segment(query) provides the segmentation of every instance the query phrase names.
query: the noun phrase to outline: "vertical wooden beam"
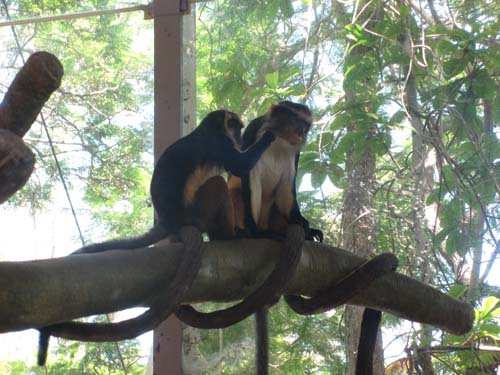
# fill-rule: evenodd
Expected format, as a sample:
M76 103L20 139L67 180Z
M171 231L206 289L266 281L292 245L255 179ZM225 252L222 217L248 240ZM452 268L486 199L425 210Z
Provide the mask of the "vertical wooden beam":
M154 27L154 142L154 151L156 160L163 150L182 136L182 124L181 92L182 76L181 72L182 62L182 17L179 0L154 0L153 5ZM154 375L182 375L182 328L180 323L175 317L171 317L155 329L153 343Z
M168 146L182 136L181 103L181 71L182 57L181 53L182 43L182 16L180 12L179 0L154 0L153 8L154 20L154 96L155 105L154 114L155 118L154 145L155 156L158 157L164 150Z
M183 35L182 46L182 101L183 129L186 134L192 131L195 127L197 123L196 114L196 22L195 9L194 6L191 10L190 14L183 15L182 20L182 31Z

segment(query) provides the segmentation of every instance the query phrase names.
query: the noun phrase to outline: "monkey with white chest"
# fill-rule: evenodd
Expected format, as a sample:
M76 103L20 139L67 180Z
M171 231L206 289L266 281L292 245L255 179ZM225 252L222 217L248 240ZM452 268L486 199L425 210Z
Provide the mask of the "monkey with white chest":
M232 176L228 182L229 190L235 209L235 225L251 237L269 236L273 238L281 238L288 224L299 224L303 226L307 240L323 240L323 233L319 230L310 228L309 223L301 214L296 195L296 182L297 168L301 149L305 143L312 123L312 114L307 106L295 102L284 101L274 106L263 116L257 118L250 123L243 134L243 149L247 149L260 140L265 133L269 131L276 135L276 139L264 152L253 168L247 173L240 177Z

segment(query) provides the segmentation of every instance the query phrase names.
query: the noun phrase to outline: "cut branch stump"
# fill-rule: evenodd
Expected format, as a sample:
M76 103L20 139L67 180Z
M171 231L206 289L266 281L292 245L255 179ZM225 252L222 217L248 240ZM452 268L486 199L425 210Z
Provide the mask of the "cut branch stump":
M7 92L0 106L0 204L4 202L26 183L34 168L35 156L24 143L22 139L35 120L43 106L50 96L60 85L63 74L63 67L55 56L47 52L36 52L29 57L25 64L17 74Z

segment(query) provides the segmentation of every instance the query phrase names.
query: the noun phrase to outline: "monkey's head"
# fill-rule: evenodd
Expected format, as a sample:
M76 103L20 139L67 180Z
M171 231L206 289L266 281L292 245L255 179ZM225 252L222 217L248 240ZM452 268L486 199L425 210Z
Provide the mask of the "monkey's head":
M305 144L310 127L312 123L312 115L310 109L305 105L288 101L284 101L276 105L272 106L266 115L264 124L261 130L263 131L271 131L276 135L277 139L280 139L297 151Z
M236 113L226 110L217 110L209 113L201 122L200 127L204 125L207 129L207 135L221 135L221 131L229 138L237 149L240 149L242 141L242 129L244 125L239 117Z

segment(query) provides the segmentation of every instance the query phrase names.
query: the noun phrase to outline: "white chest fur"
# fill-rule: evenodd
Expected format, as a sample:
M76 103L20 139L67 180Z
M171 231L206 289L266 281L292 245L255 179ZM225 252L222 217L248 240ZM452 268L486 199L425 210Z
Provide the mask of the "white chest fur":
M286 217L289 214L293 203L293 186L295 174L295 156L296 150L288 142L278 137L263 154L255 166L250 173L250 183L252 215L260 230L267 230L270 210L274 204Z

